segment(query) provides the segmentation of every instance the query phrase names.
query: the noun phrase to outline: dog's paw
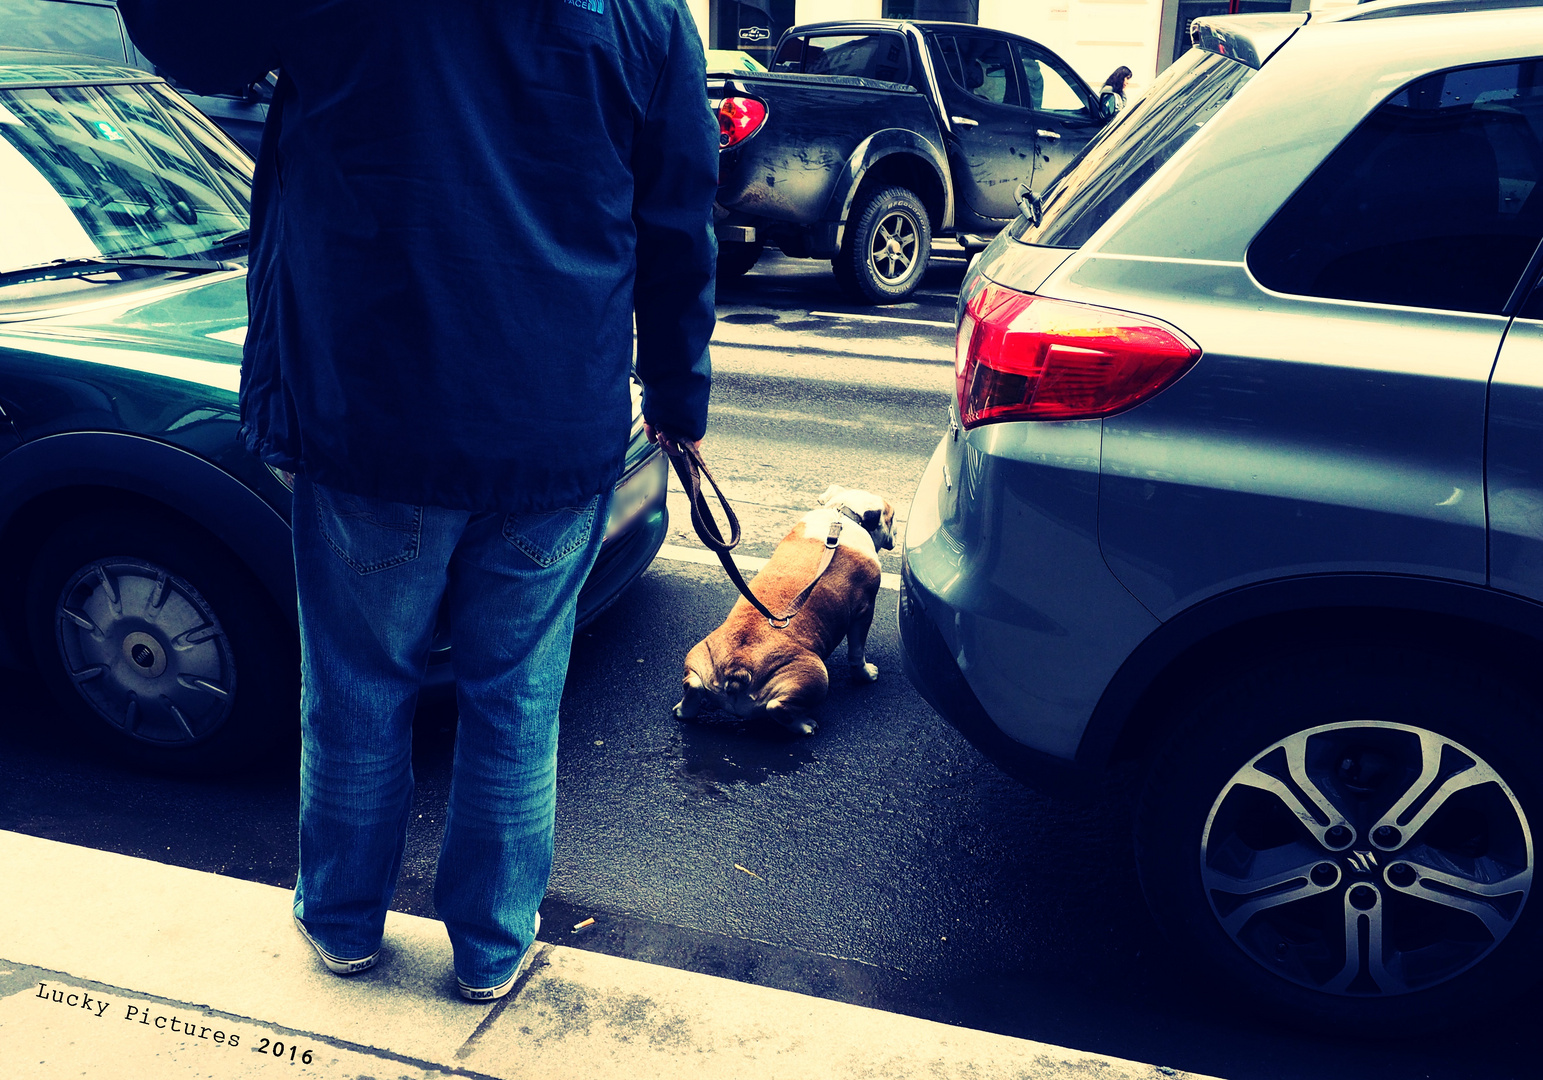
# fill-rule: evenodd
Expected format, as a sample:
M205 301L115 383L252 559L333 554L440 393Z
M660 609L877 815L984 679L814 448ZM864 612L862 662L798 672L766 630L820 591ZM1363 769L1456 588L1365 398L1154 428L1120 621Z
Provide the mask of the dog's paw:
M850 667L851 680L855 682L866 682L871 683L877 681L879 674L879 670L875 664L866 662L860 665L854 665Z
M808 713L785 707L778 699L768 703L765 712L766 716L787 730L801 735L812 735L817 729L819 723Z

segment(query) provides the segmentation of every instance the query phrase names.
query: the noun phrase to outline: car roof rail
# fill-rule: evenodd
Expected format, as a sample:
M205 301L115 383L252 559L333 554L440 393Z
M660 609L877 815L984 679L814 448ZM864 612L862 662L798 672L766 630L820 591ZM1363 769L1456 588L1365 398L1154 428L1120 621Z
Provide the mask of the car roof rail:
M1419 15L1462 13L1538 7L1543 6L1543 0L1360 0L1360 4L1317 14L1314 18L1319 21L1344 22Z

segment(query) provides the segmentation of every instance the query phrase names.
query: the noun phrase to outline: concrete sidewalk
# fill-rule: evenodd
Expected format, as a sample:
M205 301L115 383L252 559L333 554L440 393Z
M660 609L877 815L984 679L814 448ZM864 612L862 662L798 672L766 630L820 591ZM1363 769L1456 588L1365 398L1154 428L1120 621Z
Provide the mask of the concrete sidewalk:
M0 876L8 897L0 916L0 1075L10 1078L326 1077L383 1080L400 1077L605 1078L955 1078L1174 1078L1189 1074L544 943L514 994L498 1003L471 1006L455 996L448 939L437 921L392 913L381 964L347 980L327 974L293 926L286 890L0 831Z

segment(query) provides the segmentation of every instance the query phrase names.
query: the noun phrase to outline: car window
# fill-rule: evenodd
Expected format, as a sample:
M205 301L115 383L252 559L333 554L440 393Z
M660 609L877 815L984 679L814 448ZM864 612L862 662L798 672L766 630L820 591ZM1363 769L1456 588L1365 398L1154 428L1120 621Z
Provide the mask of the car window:
M1019 97L1012 71L1013 62L1008 43L1002 39L976 35L940 36L937 40L945 58L945 65L956 85L976 96L992 103L1018 105Z
M1010 227L1012 237L1042 246L1079 247L1114 213L1254 76L1254 69L1226 57L1193 48L1162 73L1145 96L1119 114L1084 149L1044 196L1041 224L1034 226L1022 215Z
M909 58L905 40L898 33L883 32L857 35L811 35L806 39L790 39L780 47L772 70L858 77L904 83L909 79Z
M0 41L9 46L74 52L99 57L121 65L126 62L125 44L117 11L111 6L57 2L57 0L7 0L0 8Z
M0 254L0 271L79 256L152 254L174 257L206 251L215 240L247 227L250 208L242 196L229 190L189 147L179 126L157 107L149 86L116 85L16 89L0 92Z
M770 70L774 72L798 72L802 70L802 62L805 43L805 39L801 37L789 37L780 42L776 53L770 66Z
M928 39L932 52L935 66L941 67L946 70L953 83L963 88L964 84L964 76L956 42L951 35L929 35Z
M1276 291L1338 299L1492 313L1503 311L1543 234L1543 74L1543 60L1455 69L1424 77L1398 91L1364 121L1319 167L1256 238L1247 256L1250 269L1262 284Z
M253 165L250 157L227 135L213 124L180 95L167 86L154 85L147 87L161 108L175 120L177 128L197 152L205 165L223 184L227 191L243 206L250 206Z
M1024 104L1033 110L1083 116L1091 112L1091 104L1075 87L1076 79L1059 69L1044 52L1024 43L1015 43L1022 80Z

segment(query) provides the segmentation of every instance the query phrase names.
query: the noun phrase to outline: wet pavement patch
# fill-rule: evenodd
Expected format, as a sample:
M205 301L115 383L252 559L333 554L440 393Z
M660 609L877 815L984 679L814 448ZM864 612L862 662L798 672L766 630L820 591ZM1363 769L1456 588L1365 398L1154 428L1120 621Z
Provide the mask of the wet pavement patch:
M772 776L787 776L817 759L808 737L789 733L768 722L743 720L726 716L720 719L709 716L680 725L678 739L683 771L694 779L725 784L742 783L756 786Z
M733 313L718 316L718 321L731 324L742 325L759 325L772 324L778 322L779 314L767 312L747 312L745 313Z

